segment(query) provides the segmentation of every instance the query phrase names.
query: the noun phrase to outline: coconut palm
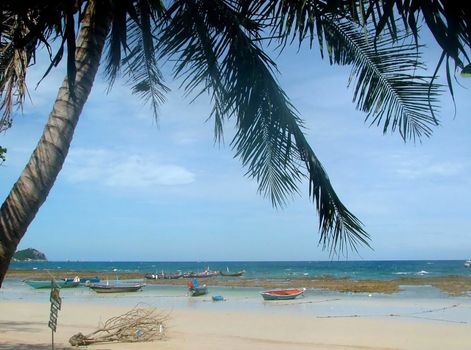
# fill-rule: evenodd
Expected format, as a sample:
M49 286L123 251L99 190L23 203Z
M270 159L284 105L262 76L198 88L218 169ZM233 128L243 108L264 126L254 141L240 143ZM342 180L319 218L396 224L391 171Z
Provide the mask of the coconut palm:
M177 0L166 3L154 0L116 0L32 1L3 1L0 67L0 85L3 112L1 126L10 127L14 104L21 104L26 93L25 76L28 67L35 59L36 49L42 45L51 51L50 41L57 37L60 41L59 49L51 58L51 68L60 62L67 47L67 73L42 136L29 162L0 209L0 286L19 242L50 191L66 157L79 116L89 94L100 62L105 61L106 76L111 86L117 77L124 76L131 86L132 91L150 103L156 115L158 105L163 102L167 89L158 65L159 60L174 58L174 77L183 78L182 88L189 94L210 93L213 105L212 114L216 140L221 139L224 121L232 118L238 131L230 144L247 169L247 174L258 182L260 193L270 199L274 206L284 206L289 198L300 191L300 186L307 180L310 194L319 215L320 244L333 253L356 248L358 244L369 245L369 237L361 223L342 203L335 192L326 173L304 135L302 119L276 80L276 64L265 50L270 46L279 51L294 42L317 41L322 55L326 52L332 64L351 64L355 100L358 108L366 112L371 124L382 125L384 132L397 130L405 140L429 136L437 122L434 111L439 90L430 77L420 76L417 71L422 67L417 41L418 15L428 10L408 0L404 7L401 1L316 1ZM457 38L454 48L443 44L445 56L463 67L462 58L469 46L469 36L463 35L470 24L459 17L460 26L452 28ZM424 18L444 18L441 12L430 17L428 11ZM435 1L432 9L441 8L442 1ZM75 36L75 25L80 27L77 42ZM400 24L395 17L404 18Z

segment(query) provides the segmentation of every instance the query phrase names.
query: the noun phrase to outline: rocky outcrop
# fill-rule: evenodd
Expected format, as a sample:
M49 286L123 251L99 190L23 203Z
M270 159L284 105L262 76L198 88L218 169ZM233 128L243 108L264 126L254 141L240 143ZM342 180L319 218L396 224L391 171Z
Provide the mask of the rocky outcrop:
M21 250L16 252L13 258L13 261L47 261L45 254L37 250L32 248L28 248L28 249Z

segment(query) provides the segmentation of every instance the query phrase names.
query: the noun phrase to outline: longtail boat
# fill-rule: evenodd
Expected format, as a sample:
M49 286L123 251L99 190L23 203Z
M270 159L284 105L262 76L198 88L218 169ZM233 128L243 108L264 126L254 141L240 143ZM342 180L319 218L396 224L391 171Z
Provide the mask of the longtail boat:
M294 299L299 296L303 295L305 288L295 288L291 289L284 289L272 290L264 291L260 293L262 296L264 300L287 300Z
M208 293L207 287L204 283L201 287L195 277L192 280L188 281L187 285L188 289L189 292L192 297L204 295Z
M28 279L30 280L24 280L23 282L35 289L50 289L52 286L52 280L34 280ZM79 282L70 281L66 280L54 280L54 283L61 288L73 288L79 286Z
M79 279L79 283L82 284L98 283L101 281L99 277L95 276L93 277L80 277ZM75 281L76 282L78 278L76 277L74 278L66 278L65 280L69 282Z
M219 272L221 276L234 277L242 276L246 271L244 270L236 272L232 272L226 271L227 272L221 271Z
M208 292L206 285L203 285L203 286L191 288L189 290L190 295L193 297L197 296L206 295Z
M132 292L136 292L142 289L145 285L145 284L140 283L130 284L120 283L116 283L118 284L90 284L89 287L91 289L97 293L117 293Z

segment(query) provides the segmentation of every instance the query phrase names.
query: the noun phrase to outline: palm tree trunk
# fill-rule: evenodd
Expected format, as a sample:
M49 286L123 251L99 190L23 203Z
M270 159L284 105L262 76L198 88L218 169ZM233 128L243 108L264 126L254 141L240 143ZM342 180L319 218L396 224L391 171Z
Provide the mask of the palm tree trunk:
M3 281L11 260L19 243L39 209L46 199L63 165L72 140L74 131L83 107L91 91L94 79L98 69L105 41L110 25L109 14L98 5L103 1L90 1L83 20L75 54L76 71L74 97L70 93L67 76L63 81L42 136L28 163L0 209L0 288Z

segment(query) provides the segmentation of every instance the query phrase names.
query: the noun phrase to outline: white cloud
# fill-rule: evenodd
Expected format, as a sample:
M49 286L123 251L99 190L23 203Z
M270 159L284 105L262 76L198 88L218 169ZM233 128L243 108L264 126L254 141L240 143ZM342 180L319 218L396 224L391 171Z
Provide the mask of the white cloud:
M407 179L416 179L430 177L450 177L457 176L462 174L466 167L464 163L460 162L446 161L448 162L434 162L430 160L423 160L425 161L413 162L404 162L398 165L396 169L396 173L400 176Z
M124 150L120 152L101 149L72 149L69 155L64 168L64 175L67 180L74 183L87 182L95 182L99 184L114 188L129 189L146 189L158 186L171 186L189 184L195 181L195 175L184 167L173 164L164 164L155 157L137 154L126 154Z

